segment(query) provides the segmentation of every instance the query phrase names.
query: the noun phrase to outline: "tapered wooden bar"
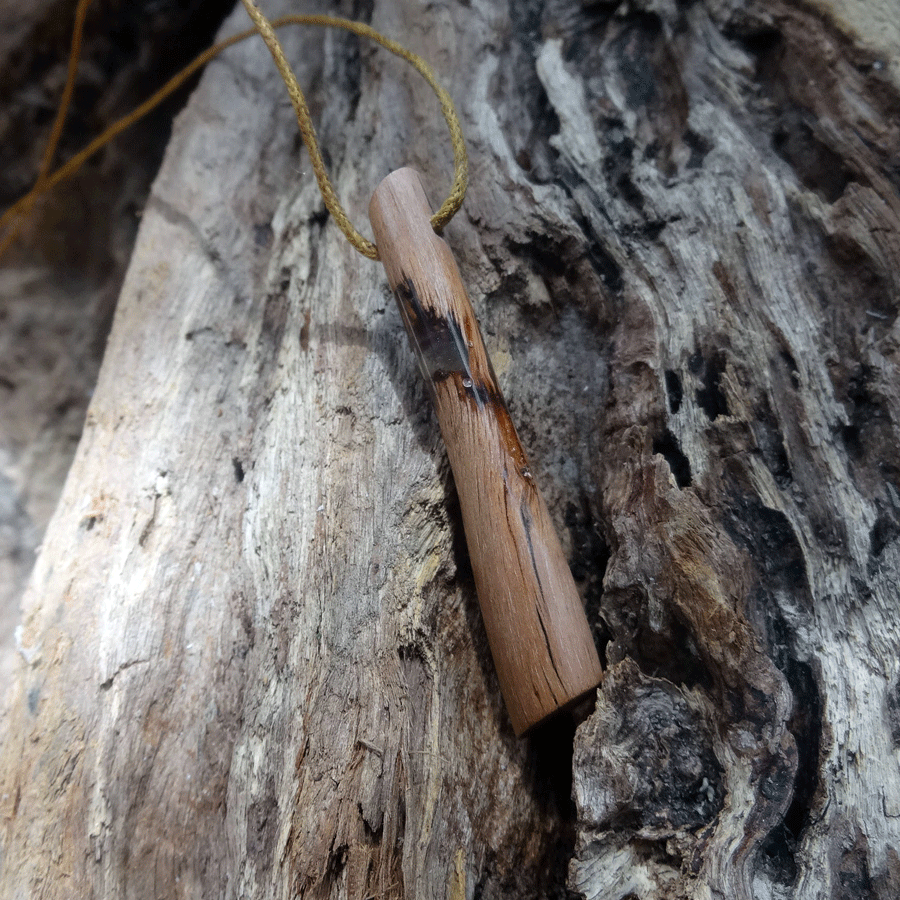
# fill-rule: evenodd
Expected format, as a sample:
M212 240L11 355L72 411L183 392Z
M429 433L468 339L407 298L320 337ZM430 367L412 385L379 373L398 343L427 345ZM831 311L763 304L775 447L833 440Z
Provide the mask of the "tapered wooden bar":
M479 601L503 696L516 733L520 734L597 686L603 674L576 586L496 380L473 310L449 247L431 228L429 205L416 171L402 168L387 176L373 194L369 212L379 252L422 371L429 385L455 479Z

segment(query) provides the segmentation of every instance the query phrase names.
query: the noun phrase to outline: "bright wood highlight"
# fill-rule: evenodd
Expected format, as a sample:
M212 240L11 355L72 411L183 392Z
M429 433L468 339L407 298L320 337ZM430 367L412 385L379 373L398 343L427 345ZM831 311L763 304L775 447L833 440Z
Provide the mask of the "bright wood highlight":
M478 596L503 696L516 733L520 735L548 716L596 687L602 678L602 669L576 586L500 391L471 305L449 247L430 226L431 209L415 170L399 169L384 179L373 195L369 212L379 253L434 402L457 487Z

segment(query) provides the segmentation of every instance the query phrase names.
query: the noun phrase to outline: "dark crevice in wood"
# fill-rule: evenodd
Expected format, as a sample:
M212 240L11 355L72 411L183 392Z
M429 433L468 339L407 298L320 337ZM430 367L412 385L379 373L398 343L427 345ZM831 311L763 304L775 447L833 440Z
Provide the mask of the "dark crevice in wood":
M656 241L660 236L666 227L673 222L678 221L680 217L673 217L672 219L658 220L643 220L637 225L629 224L622 227L620 232L622 236L638 240L642 243Z
M596 236L588 245L586 256L604 287L613 294L620 294L625 283L622 277L622 271L611 251L607 250ZM583 221L579 223L584 227L588 224ZM585 233L591 234L589 227Z
M600 532L600 524L592 511L589 498L582 495L579 505L572 502L567 503L564 519L572 537L573 555L570 563L576 581L588 583L600 587L609 557L610 551Z
M530 232L528 243L508 241L508 246L516 253L521 251L526 257L535 256L539 267L545 265L543 272L554 295L562 285L561 299L572 293L572 288L585 281L582 262L587 261L598 277L606 293L620 295L624 284L623 275L614 250L609 245L614 238L608 233L602 233L580 209L585 199L574 196L576 191L589 192L589 187L565 159L560 158L555 168L556 176L554 180L573 198L572 216L584 235L584 240L579 242L574 235L553 235ZM594 196L594 204L599 210L604 206L599 197ZM651 229L656 227L656 222L648 224ZM596 291L588 291L587 296L594 295ZM599 313L602 304L597 304Z
M629 178L633 168L635 144L634 140L630 135L623 120L617 117L608 117L600 123L601 127L600 133L608 145L609 151L604 157L602 168L604 176L610 184L617 184L624 178Z
M819 786L818 775L822 736L822 704L817 682L811 665L790 656L782 667L793 694L794 706L788 725L797 745L798 759L793 798L783 820L792 837L799 840L801 834L810 821L813 801Z
M869 863L868 843L865 834L857 828L852 844L843 850L838 867L838 878L840 887L839 900L887 900L886 896L876 890L873 884Z
M823 321L835 343L840 348L849 348L858 337L869 333L880 338L889 332L900 310L896 273L873 253L873 247L864 245L857 236L844 230L830 235L815 235L816 242L822 245L818 254L820 265L824 261L832 271L821 273L829 277L822 292L828 306L836 313L833 319Z
M366 76L362 60L365 48L373 51L377 49L369 42L348 34L332 31L334 37L344 41L345 53L339 53L340 62L335 83L340 86L338 93L347 100L347 110L344 121L351 121L355 119L361 95L363 81ZM354 0L349 16L352 20L370 23L376 0Z
M802 833L809 823L814 800L819 786L818 776L822 737L822 706L818 684L813 668L798 656L795 635L783 612L786 607L802 612L809 609L810 597L803 552L788 520L781 512L763 507L757 499L737 492L732 484L732 513L726 516L725 524L731 537L749 553L759 573L757 583L748 600L748 617L757 623L771 659L784 675L793 696L792 712L787 727L795 740L797 760L793 776L787 768L781 768L768 792L780 795L790 790L791 798L779 825L772 830L762 847L760 863L770 877L781 884L792 884L798 874L794 857ZM789 784L781 784L785 777L791 780Z
M575 732L575 723L570 717L562 716L537 726L528 736L528 771L531 787L538 802L544 807L552 808L568 817L574 818L574 806L571 798L573 745Z
M527 245L519 244L513 245L516 251L523 254L526 252L532 261L537 272L546 278L555 277L565 277L569 269L571 259L576 255L573 238L568 238L562 243L547 240L547 236L533 233L528 235L530 241Z
M373 822L370 816L368 816L361 802L357 803L357 811L362 822L366 839L372 844L377 846L381 843L384 829L384 821L383 810L379 810L380 814L378 820Z
M473 602L476 595L474 577L466 541L459 498L448 460L445 455L441 458L439 474L444 488L443 499L443 509L451 532L454 576L453 580L462 587L466 594L472 598ZM473 607L476 616L473 621L480 621L476 603ZM479 630L483 634L483 625Z
M542 858L528 861L529 871L517 864L516 859L499 859L494 851L487 853L474 885L472 894L473 900L499 900L538 897L544 897L548 900L580 900L582 895L570 893L566 887L567 866L574 846L574 828L565 828L566 838L557 835L558 841L549 848Z
M896 676L887 692L887 711L892 741L895 747L900 748L900 676Z
M673 615L662 631L657 631L645 623L637 633L635 644L636 659L642 671L655 678L662 678L684 688L702 687L710 690L716 680L701 657L689 626Z
M675 414L680 410L683 398L683 386L681 378L678 373L672 370L665 370L665 381L670 413Z
M881 511L869 531L869 566L875 568L878 564L878 559L888 546L900 537L900 523L897 519L897 512L895 508Z
M782 433L780 429L778 419L770 407L767 395L762 395L756 405L754 419L750 424L757 450L776 483L782 489L788 488L793 482L793 476Z
M540 877L532 878L512 860L499 858L495 850L488 850L472 889L472 900L503 900L515 898L545 897L549 900L579 900L580 896L569 892L565 885L565 876L568 859L565 848L555 846L549 850L545 857L533 864Z
M610 302L612 295L620 291L623 283L621 272L612 255L592 237L589 224L583 218L580 223L584 230L585 239L580 241L576 235L557 236L553 234L529 232L527 241L504 240L504 246L519 261L515 271L507 272L506 258L502 263L502 285L484 298L484 309L491 309L497 301L516 304L531 333L544 333L549 327L559 333L561 312L564 307L572 306L589 314L588 331L599 333L598 339L602 340L608 331L612 313ZM523 273L529 270L540 276L546 285L552 303L537 305L529 292L529 284Z
M728 415L729 411L727 400L721 386L722 377L728 364L723 350L715 350L706 357L701 350L697 350L689 359L689 369L700 381L700 386L695 392L695 397L698 404L710 421L715 421L719 416Z
M880 511L870 530L869 560L867 566L867 573L870 577L874 575L879 566L882 555L887 547L900 537L900 524L895 507Z
M689 170L702 168L704 160L714 147L713 141L688 129L684 133L682 138L685 144L690 149L690 156L684 168Z
M592 510L590 497L582 496L578 505L569 501L566 507L564 522L571 535L573 554L569 564L584 599L586 615L590 624L601 661L606 666L605 651L610 635L602 615L603 581L610 556L610 550L602 535L600 521Z
M794 737L797 749L797 768L791 801L783 819L783 829L774 831L767 844L774 850L774 842L780 840L785 844L777 853L778 858L786 858L794 853L803 831L810 822L813 804L819 785L818 776L822 737L822 705L820 692L813 668L806 662L798 658L794 633L777 607L770 607L767 612L767 644L773 661L784 674L793 695L793 708L787 727Z
M785 824L778 824L773 830L761 846L757 859L759 870L767 876L774 883L788 887L795 883L798 871L795 855L797 848L796 838Z
M508 136L513 147L515 160L532 182L542 185L555 180L555 166L559 152L550 144L550 138L559 132L560 124L556 111L550 103L535 69L534 61L544 40L541 21L545 14L545 0L528 0L508 6L512 26L507 44L500 57L503 62L498 70L491 93L498 106L506 103L511 96L516 96L524 108L524 115L515 118Z
M657 611L657 621L651 621L650 612L651 601L644 586L633 585L626 589L618 588L607 590L602 599L602 620L613 644L605 646L607 653L612 655L612 663L627 655L647 677L659 678L685 689L698 688L713 690L717 682L716 674L703 658L691 624L682 618L676 610L670 607Z
M847 386L846 398L848 402L850 415L850 423L847 434L853 436L847 445L858 455L862 448L860 439L864 432L871 433L874 427L885 415L881 402L872 390L874 372L863 362L852 369Z
M103 516L92 515L84 517L79 524L79 527L86 531L91 531L99 521L102 521Z
M801 110L793 108L782 108L772 135L772 148L792 166L804 186L817 193L828 203L834 203L842 194L853 177L843 163L842 157L825 144L817 135L814 121Z
M662 434L653 440L652 452L663 456L667 462L678 487L683 489L689 486L692 482L691 468L689 460L682 450L676 437L669 429L665 429Z
M780 31L772 26L759 23L743 23L739 26L725 27L723 31L724 36L738 43L750 56L756 60L755 75L756 80L771 80L768 74L768 67L771 60L776 58L782 51L783 37Z
M342 843L332 848L329 852L327 862L326 878L335 888L346 865L349 851L349 846Z
M527 242L509 240L505 242L510 251L521 260L522 271L531 270L544 280L554 304L565 305L572 303L582 305L591 292L587 286L583 261L589 253L582 242L570 235L563 237L542 233L529 232ZM519 297L525 316L537 313L546 316L548 310L536 308L532 299L527 295L528 284L523 275L514 272L504 276L503 287L486 298L501 295L507 300ZM546 328L546 323L533 320L531 324Z
M770 17L762 10L754 10L748 14L738 13L726 27L724 32L756 60L754 78L759 90L750 105L761 131L770 135L772 149L791 166L800 182L830 203L841 197L851 182L868 183L868 176L853 145L860 139L879 164L878 169L898 187L897 169L887 134L870 130L867 122L851 132L840 120L846 116L854 94L865 98L864 105L878 109L873 118L889 121L896 119L899 104L894 91L879 78L877 61L863 44L854 45L826 19L791 8L778 30L763 22ZM823 118L840 124L837 132L826 132L819 123Z
M610 193L617 195L635 211L640 217L646 217L644 197L632 179L630 173L620 173L611 183L613 189Z
M625 16L616 23L610 40L604 47L598 46L588 64L599 62L599 53L610 55L617 64L619 78L626 105L637 113L639 118L636 133L645 158L653 161L666 178L675 175L678 169L674 153L682 144L687 125L689 109L688 95L682 80L684 68L677 45L672 43L660 17L654 13L640 12ZM638 212L642 212L646 200L637 189L628 172L613 181L622 197ZM591 84L587 68L582 67L586 85ZM676 29L680 23L680 16L676 21Z
M856 485L863 495L875 500L882 498L894 505L893 497L900 488L900 447L891 420L887 397L882 396L882 392L891 389L864 363L848 365L843 398L849 421L839 429ZM885 482L893 487L894 495L885 490Z
M624 283L621 270L611 253L604 248L600 243L595 241L590 244L587 251L587 258L598 275L602 283L610 292L617 294L622 291Z
M619 4L614 2L603 2L583 3L579 11L581 15L574 15L572 4L564 0L549 0L544 16L544 33L546 37L561 37L564 42L564 58L567 63L578 64L587 57L595 53L598 45L602 42L606 34L606 30Z
M798 390L801 386L799 379L799 372L796 360L790 351L783 348L779 354L782 361L789 371L793 387Z
M555 823L552 838L546 842L543 857L536 865L536 871L541 873L548 895L557 897L565 890L568 862L572 856L575 840L575 808L572 796L572 765L575 730L578 723L569 711L564 711L531 731L528 737L526 778L534 801L543 812L546 821Z
M723 523L730 537L748 552L760 574L760 593L754 595L757 600L768 603L777 592L783 592L792 598L797 608L808 611L810 604L810 592L805 559L800 544L788 519L782 512L763 506L757 497L745 493L732 481L727 487L731 499ZM774 609L783 604L773 604Z

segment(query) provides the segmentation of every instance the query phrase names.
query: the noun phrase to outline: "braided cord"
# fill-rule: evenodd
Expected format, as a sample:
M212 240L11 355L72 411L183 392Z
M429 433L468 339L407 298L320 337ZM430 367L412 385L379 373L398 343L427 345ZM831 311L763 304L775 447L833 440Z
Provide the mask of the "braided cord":
M468 176L468 160L461 128L452 100L424 60L395 41L381 34L363 23L327 15L284 16L277 24L288 22L340 28L376 42L414 67L423 77L437 96L450 133L454 156L454 181L450 194L431 220L433 228L438 231L446 225L461 206L466 191ZM378 251L374 244L360 234L350 221L339 201L330 180L319 149L315 131L304 96L274 32L273 23L269 22L252 0L242 0L248 13L266 44L284 81L296 113L300 132L310 157L319 188L327 209L352 245L361 253L371 259L378 259Z

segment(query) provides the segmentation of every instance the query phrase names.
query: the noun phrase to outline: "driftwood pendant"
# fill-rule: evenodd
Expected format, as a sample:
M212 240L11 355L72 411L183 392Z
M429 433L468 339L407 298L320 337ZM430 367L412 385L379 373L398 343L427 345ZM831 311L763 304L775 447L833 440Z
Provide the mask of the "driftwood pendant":
M488 358L476 318L449 247L430 227L431 210L416 171L406 168L391 173L376 189L368 209L378 249L413 347L430 390L455 479L479 601L500 685L517 736L596 687L602 678L602 670L581 601L544 502L537 487Z

